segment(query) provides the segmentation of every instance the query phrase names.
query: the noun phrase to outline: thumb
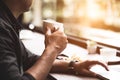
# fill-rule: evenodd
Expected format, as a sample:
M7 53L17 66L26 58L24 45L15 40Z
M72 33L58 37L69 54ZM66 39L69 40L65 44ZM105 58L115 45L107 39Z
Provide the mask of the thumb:
M47 27L46 34L47 35L51 35L51 29Z

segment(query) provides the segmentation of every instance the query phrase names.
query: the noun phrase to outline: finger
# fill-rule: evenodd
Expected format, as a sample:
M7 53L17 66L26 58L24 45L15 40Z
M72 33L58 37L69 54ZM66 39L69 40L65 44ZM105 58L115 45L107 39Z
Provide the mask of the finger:
M106 67L108 66L103 63L98 61L93 61L88 65L96 65L96 64L100 65L106 69L108 71L109 71L108 67Z
M106 64L103 63L98 61L98 65L100 65L106 69L108 72L109 70Z
M46 35L51 35L51 29L47 27Z

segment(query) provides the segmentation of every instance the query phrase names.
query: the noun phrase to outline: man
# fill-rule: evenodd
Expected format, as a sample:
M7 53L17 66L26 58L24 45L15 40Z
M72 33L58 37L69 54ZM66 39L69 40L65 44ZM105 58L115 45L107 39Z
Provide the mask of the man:
M41 56L38 56L33 54L25 48L23 44L19 38L18 33L19 35L19 30L23 27L18 23L17 19L19 16L21 14L26 11L28 11L31 5L33 0L0 0L0 80L45 80L45 79L50 71L53 72L69 72L68 66L69 67L74 67L73 72L77 72L79 74L83 75L96 77L96 74L88 70L93 65L98 64L102 66L107 70L108 70L106 66L104 64L97 61L93 61L77 62L70 62L56 59L58 55L62 51L64 50L67 44L67 38L65 34L58 29L53 32L50 31L52 30L48 27L46 28L45 37L45 49Z

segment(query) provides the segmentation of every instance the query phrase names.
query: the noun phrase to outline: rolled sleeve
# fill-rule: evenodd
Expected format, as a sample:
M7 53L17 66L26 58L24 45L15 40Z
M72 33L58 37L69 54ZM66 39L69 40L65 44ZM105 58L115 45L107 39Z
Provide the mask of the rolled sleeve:
M35 78L31 75L28 73L24 73L23 78L22 80L35 80Z

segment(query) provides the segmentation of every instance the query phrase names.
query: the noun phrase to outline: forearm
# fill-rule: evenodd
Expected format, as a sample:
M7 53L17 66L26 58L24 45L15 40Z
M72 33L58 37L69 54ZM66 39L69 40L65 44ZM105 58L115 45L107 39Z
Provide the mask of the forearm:
M60 60L56 59L54 62L53 66L51 70L51 72L56 73L73 73L73 71L71 71L68 69L70 61L64 60Z
M38 60L31 68L26 71L26 72L30 74L37 80L44 80L49 72L53 64L53 63L57 56L57 53L55 49L50 47L49 47L47 48L46 48L41 56Z

